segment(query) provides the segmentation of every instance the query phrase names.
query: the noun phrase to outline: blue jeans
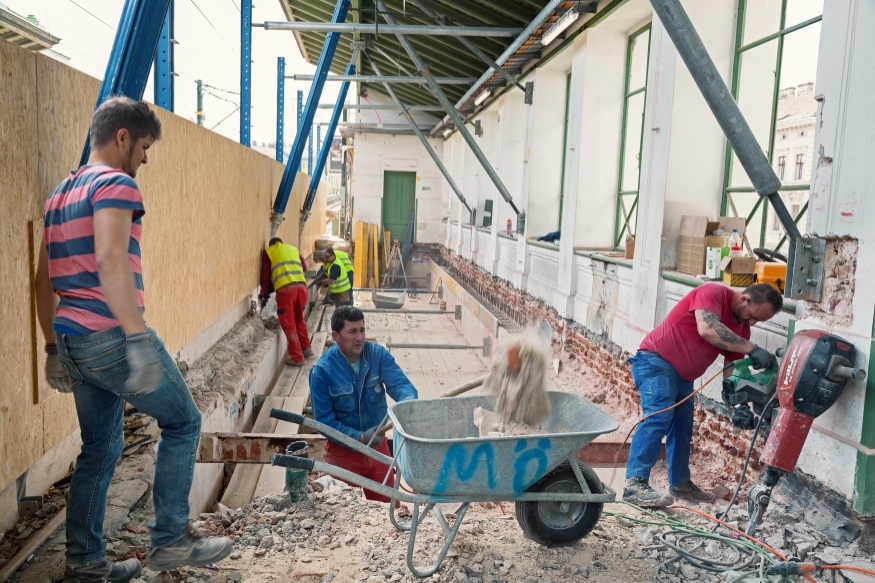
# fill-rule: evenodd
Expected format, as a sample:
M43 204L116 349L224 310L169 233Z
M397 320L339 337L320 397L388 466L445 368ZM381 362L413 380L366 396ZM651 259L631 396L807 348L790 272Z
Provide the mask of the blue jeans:
M689 460L693 430L694 399L690 399L681 406L643 421L636 429L630 448L626 474L626 478L637 477L648 479L652 468L658 460L661 450L661 440L665 436L669 484L674 487L682 485L690 479ZM683 381L671 364L653 352L639 351L631 358L633 379L639 391L643 417L675 404L693 392L693 381Z
M162 430L152 491L156 518L149 524L153 548L166 547L185 535L189 513L188 498L192 482L201 422L201 415L181 374L154 330L149 329L152 345L164 369L159 385L154 392L145 395L128 391L125 386L129 373L126 357L126 338L120 326L108 330L81 336L58 334L57 346L60 360L70 372L73 383L73 393L83 442L68 494L66 530L67 564L75 568L104 560L103 523L109 487L124 445L123 424L123 402L128 401L140 411L154 418Z

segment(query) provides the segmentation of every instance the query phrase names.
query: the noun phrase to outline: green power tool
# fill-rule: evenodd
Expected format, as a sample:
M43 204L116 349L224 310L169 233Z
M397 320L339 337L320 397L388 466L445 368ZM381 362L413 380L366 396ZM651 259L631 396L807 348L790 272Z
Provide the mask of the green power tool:
M725 404L733 408L732 422L735 426L745 429L753 429L756 424L756 415L764 416L764 422L770 421L772 410L765 411L765 407L774 394L776 389L779 367L776 361L769 368L754 372L749 368L755 364L749 357L733 362L732 374L727 378L723 380L722 391L722 397ZM753 405L752 411L748 403Z

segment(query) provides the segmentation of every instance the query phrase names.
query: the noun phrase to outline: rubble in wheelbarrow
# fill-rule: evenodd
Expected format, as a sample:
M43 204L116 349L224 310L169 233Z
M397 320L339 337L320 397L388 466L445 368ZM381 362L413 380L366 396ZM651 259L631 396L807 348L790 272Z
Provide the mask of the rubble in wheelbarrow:
M473 417L474 425L478 428L480 437L518 436L542 433L540 425L531 425L512 421L502 422L498 414L481 407L476 407L473 411Z

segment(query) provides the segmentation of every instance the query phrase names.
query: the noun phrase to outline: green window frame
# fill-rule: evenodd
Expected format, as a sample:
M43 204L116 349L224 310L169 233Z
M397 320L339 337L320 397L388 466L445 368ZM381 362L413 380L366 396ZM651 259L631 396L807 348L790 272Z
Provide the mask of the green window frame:
M651 24L649 23L629 35L627 43L626 68L624 90L623 112L621 130L615 227L614 247L619 248L626 233L634 236L636 231L641 159L644 128L643 120L646 103L647 80L649 73L650 39ZM633 54L638 38L646 34L647 47L644 68L643 81L633 84L634 71ZM630 119L630 105L633 101L640 102L641 118L639 132L635 135L628 135ZM637 167L637 174L634 185L625 182L627 156L634 154Z
M739 0L736 28L736 44L732 82L732 95L739 104L743 61L746 53L775 41L774 77L771 100L771 115L766 154L777 173L783 170L786 178L795 176L795 164L787 168L785 159L783 168L776 167L775 146L776 128L785 38L790 34L822 21L822 13L787 26L788 0L772 0L774 8L780 7L780 15L778 19L778 30L754 39L745 39L746 26L750 16L753 27L763 28L763 15L751 12L751 0ZM769 204L764 201L765 197L758 196L753 186L732 186L734 171L744 172L734 155L731 145L727 144L725 161L723 193L721 205L721 215L727 215L730 210L735 217L739 216L736 204L741 196L755 196L756 200L746 217L746 225L752 225L759 221L759 234L758 247L765 247L768 228ZM795 191L810 191L810 183L805 184L783 185L779 190L780 194ZM809 209L807 200L793 220L797 225ZM760 0L754 6L754 10L765 11L769 4ZM774 248L779 252L788 239L785 233Z
M562 229L562 221L564 206L564 186L566 166L567 146L570 112L570 100L571 72L566 75L565 100L565 107L563 127L563 136L562 151L560 185L559 212L557 231Z

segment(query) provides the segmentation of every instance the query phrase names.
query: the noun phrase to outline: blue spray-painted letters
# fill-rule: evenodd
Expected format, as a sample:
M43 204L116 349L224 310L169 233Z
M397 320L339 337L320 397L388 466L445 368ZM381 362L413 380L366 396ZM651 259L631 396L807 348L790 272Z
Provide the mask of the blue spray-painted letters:
M453 466L455 466L455 475L459 481L465 482L471 479L478 471L481 459L485 460L488 489L494 490L496 486L495 481L495 456L493 446L488 443L481 443L473 452L466 467L467 449L463 444L456 443L452 445L447 451L434 491L435 495L442 493L449 489Z
M515 493L523 492L531 486L546 473L548 463L548 459L545 451L551 448L551 443L549 439L539 439L533 448L525 451L519 455L514 463L514 471L513 488ZM537 465L534 473L530 478L526 478L529 466L531 461L536 461ZM521 440L516 446L514 451L520 451L526 448L529 443L525 440Z

